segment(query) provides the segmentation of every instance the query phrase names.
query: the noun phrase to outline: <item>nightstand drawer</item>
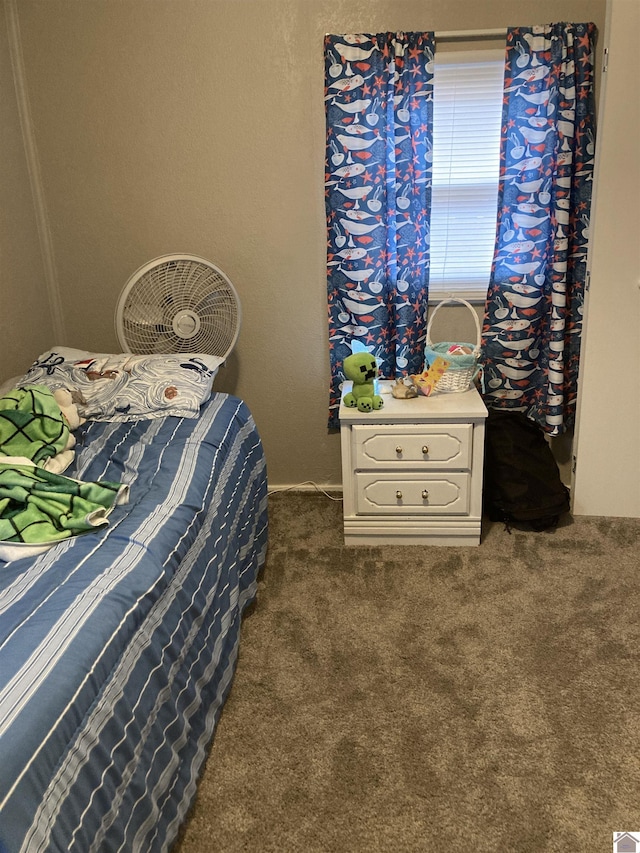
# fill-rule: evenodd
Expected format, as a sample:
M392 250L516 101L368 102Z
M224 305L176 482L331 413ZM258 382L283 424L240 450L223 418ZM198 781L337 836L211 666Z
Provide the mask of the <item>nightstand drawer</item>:
M470 474L460 472L446 472L441 473L419 474L404 474L365 472L356 472L355 476L356 514L381 515L391 516L412 514L457 516L469 514Z
M472 424L426 424L404 425L400 428L396 425L354 425L352 429L355 467L361 470L377 470L393 468L430 468L470 470L472 461Z

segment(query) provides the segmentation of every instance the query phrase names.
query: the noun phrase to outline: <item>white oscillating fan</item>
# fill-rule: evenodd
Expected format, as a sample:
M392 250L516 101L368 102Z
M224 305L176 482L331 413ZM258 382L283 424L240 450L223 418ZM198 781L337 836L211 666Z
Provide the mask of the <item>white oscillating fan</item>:
M139 354L158 354L184 352L203 353L219 356L224 359L230 354L238 338L241 322L241 306L237 292L225 274L211 262L197 256L184 254L171 254L154 259L141 267L133 274L124 287L117 304L115 320L117 336L123 351Z

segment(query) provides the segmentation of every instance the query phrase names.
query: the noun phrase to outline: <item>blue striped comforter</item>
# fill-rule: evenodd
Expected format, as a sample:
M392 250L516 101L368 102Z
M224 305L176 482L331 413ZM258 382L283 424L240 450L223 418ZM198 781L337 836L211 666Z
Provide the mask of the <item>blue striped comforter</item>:
M265 558L267 536L266 471L262 446L248 408L237 398L215 393L196 420L175 418L119 423L92 422L86 429L71 475L80 479L121 481L130 485L130 504L114 509L108 529L67 540L40 556L0 565L0 849L13 852L165 851L174 839L194 795L197 778L235 668L242 610L255 596L258 572Z

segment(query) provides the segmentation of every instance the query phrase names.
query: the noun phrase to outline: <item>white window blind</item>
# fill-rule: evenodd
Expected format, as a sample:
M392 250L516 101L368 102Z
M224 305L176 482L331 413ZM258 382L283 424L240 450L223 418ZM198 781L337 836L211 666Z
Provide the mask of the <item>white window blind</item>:
M434 72L433 183L430 225L430 293L439 299L448 293L470 299L483 299L486 294L495 243L504 65L504 50L476 50L436 54Z

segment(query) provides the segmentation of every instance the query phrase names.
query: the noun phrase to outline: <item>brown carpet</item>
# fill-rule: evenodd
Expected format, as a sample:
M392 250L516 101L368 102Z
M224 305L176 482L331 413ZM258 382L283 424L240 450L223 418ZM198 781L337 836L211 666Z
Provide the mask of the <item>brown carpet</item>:
M501 524L488 524L477 548L389 547L343 548L340 505L321 495L285 493L270 498L270 549L256 604L244 622L238 669L199 788L197 800L174 851L184 853L399 851L524 851L611 851L613 830L640 831L640 519L570 518L553 533L506 532Z

